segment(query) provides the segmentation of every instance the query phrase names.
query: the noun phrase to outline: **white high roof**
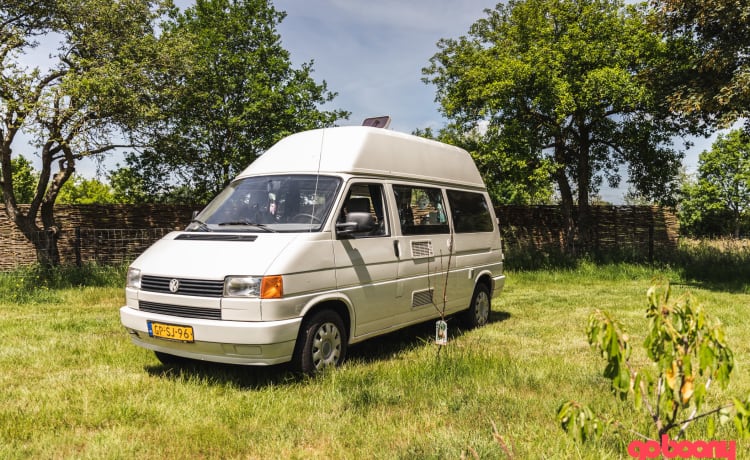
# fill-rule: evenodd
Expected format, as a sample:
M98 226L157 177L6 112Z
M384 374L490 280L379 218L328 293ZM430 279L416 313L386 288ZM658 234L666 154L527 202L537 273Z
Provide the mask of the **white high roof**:
M394 177L484 188L481 177L470 155L465 150L435 141L386 129L358 126L349 126L312 130L291 135L279 141L244 170L239 176L287 173L340 173Z

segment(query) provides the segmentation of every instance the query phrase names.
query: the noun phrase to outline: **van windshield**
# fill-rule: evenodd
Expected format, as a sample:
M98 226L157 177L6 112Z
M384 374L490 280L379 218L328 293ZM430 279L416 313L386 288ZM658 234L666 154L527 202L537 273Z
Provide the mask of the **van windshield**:
M320 231L330 211L342 179L331 176L309 175L274 175L242 178L233 182L205 207L187 227L185 231L268 232L311 232Z

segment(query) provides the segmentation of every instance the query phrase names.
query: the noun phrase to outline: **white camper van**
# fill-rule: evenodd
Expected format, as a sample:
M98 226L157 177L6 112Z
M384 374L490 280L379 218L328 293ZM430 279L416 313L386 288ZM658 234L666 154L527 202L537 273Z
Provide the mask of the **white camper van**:
M125 306L120 309L122 323L135 344L153 350L163 363L185 358L246 365L269 365L291 361L301 372L312 373L344 361L348 345L401 328L445 315L460 316L465 327L479 327L488 321L492 297L501 291L504 281L501 242L493 208L477 168L467 151L430 140L373 127L338 127L301 132L281 140L249 166L182 231L170 233L137 258L128 269Z

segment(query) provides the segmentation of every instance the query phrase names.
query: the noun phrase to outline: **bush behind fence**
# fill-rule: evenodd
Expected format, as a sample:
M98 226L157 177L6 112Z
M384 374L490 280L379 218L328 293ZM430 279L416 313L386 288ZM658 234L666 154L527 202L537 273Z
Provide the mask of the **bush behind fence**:
M62 263L68 265L93 263L105 265L122 264L132 261L149 246L171 231L183 228L190 220L193 207L162 205L66 205L57 207L57 219L60 226L58 245ZM629 259L650 260L677 247L679 228L677 218L671 211L656 206L597 206L592 208L596 224L594 234L595 252L627 254ZM563 218L558 206L512 206L508 205L495 207L506 251L515 253L561 251L563 243ZM0 272L36 264L35 247L7 220L3 211L0 215Z

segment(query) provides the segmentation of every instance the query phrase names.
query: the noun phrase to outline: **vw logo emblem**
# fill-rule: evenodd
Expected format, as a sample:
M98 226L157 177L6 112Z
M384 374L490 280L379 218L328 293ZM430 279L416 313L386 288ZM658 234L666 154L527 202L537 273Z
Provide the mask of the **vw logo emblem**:
M169 288L170 292L175 293L179 290L179 288L180 284L178 279L171 279L169 283Z

